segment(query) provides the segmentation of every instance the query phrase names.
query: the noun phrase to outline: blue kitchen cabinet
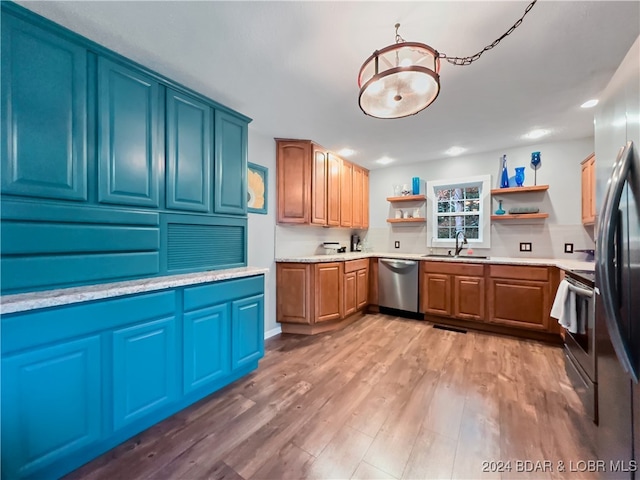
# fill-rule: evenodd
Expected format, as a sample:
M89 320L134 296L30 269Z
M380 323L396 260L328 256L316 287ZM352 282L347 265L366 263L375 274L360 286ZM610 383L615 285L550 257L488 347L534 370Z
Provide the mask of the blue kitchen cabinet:
M257 295L237 300L232 303L232 330L231 334L232 354L232 368L237 369L257 361L264 355L264 294Z
M214 141L215 149L214 198L214 207L215 213L226 214L247 215L247 145L248 125L245 120L220 110L216 110L214 123L215 131Z
M229 374L231 370L230 347L229 342L230 316L229 303L224 303L210 307L191 312L185 313L183 326L184 350L183 364L184 368L183 391L186 394L220 379Z
M24 477L47 468L53 462L72 455L80 449L98 441L102 435L101 366L100 336L93 335L81 339L62 342L2 359L2 478Z
M133 422L148 416L155 411L173 403L178 397L177 370L178 360L176 340L175 316L151 321L117 330L113 334L113 425L115 430L119 430Z
M263 313L264 276L255 276L221 281L5 315L1 317L2 438L1 451L2 478L58 478L124 441L134 435L254 370L263 354Z
M210 106L192 97L168 88L166 98L166 208L172 209L210 213L212 201L212 130L211 126L213 110Z
M98 57L98 185L98 201L103 203L150 207L159 207L159 174L161 166L159 152L159 102L160 88L158 82L148 75L132 66L126 66L103 57Z
M87 51L81 46L21 20L2 15L1 59L2 145L1 189L3 194L64 200L87 201Z

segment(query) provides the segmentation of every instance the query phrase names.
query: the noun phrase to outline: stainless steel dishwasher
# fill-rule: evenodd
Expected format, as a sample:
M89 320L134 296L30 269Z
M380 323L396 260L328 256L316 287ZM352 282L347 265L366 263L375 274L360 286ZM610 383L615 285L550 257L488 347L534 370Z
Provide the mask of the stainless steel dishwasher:
M418 285L419 261L384 258L379 259L378 274L378 285L379 307L406 311L411 312L418 312Z

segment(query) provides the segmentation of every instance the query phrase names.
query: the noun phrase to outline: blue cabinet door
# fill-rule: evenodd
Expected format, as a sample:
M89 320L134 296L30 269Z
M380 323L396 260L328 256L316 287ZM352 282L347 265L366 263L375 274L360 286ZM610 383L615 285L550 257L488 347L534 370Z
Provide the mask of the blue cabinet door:
M259 294L232 302L232 331L231 335L232 353L232 369L237 369L259 360L264 354L264 294Z
M113 331L113 422L114 430L120 429L139 419L143 418L149 414L172 403L178 398L177 371L179 359L176 344L175 317L170 317L144 323Z
M160 159L158 155L158 140L159 84L150 77L139 71L98 57L98 187L99 202L138 206L159 207L159 181Z
M51 346L32 350L2 359L2 478L14 478L27 476L64 457L99 440L102 436L101 367L100 336L92 336L83 339L61 343Z
M219 305L184 314L184 349L183 353L184 375L183 392L186 394L198 388L223 377L229 374L231 369L229 333L230 329L229 320L229 303Z
M3 12L2 19L1 63L2 129L2 158L1 184L2 192L6 194L58 199L83 201L87 199L87 53L85 49Z
M166 208L173 209L202 212L210 212L212 200L212 134L211 127L212 111L211 107L186 95L177 92L167 88L166 106Z
M214 209L216 213L245 215L247 211L246 207L247 201L247 122L222 111L216 110L215 115L215 135L214 139L215 151L214 198L215 198Z

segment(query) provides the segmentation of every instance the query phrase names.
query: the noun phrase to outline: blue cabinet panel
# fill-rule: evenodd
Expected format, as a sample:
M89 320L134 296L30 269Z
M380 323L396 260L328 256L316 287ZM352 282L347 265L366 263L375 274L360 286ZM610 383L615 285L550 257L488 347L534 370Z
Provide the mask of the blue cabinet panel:
M99 440L102 435L101 370L100 337L94 336L2 358L2 478L15 478L29 475L66 456Z
M100 202L139 206L159 207L159 177L160 159L158 155L159 101L159 85L155 80L139 71L99 57L98 62L98 124L99 180L98 185Z
M146 416L176 400L178 396L177 381L177 370L179 363L176 346L175 318L172 317L149 322L118 330L113 333L113 425L116 430Z
M223 304L185 314L183 330L184 334L184 376L183 393L188 393L229 374L231 370L229 336L229 303Z
M264 295L261 294L232 302L232 330L231 334L232 352L232 369L240 368L250 363L258 361L264 354Z
M215 131L214 143L215 147L215 173L214 194L215 200L214 207L215 213L237 214L242 215L246 214L247 194L247 122L220 110L216 110L214 123Z
M210 212L212 199L212 177L211 173L212 157L212 131L211 126L212 108L206 104L186 95L167 88L166 121L166 208L173 209L203 212Z
M87 51L80 46L25 22L2 15L2 75L1 79L2 111L2 153L1 186L4 194L82 201L87 199Z
M264 291L264 275L258 275L237 279L233 279L185 288L184 293L184 310L189 311L202 308L226 301L262 294Z

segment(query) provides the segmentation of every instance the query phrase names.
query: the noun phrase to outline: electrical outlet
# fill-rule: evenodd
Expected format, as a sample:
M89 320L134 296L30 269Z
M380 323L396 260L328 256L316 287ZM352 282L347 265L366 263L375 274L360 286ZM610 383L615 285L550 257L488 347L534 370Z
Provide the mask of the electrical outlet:
M565 243L564 246L564 253L573 253L573 244L571 243Z
M528 242L521 242L520 245L520 251L523 252L531 252L532 250L532 243Z
M395 248L400 248L400 243L399 241L395 241L395 245L394 243Z

